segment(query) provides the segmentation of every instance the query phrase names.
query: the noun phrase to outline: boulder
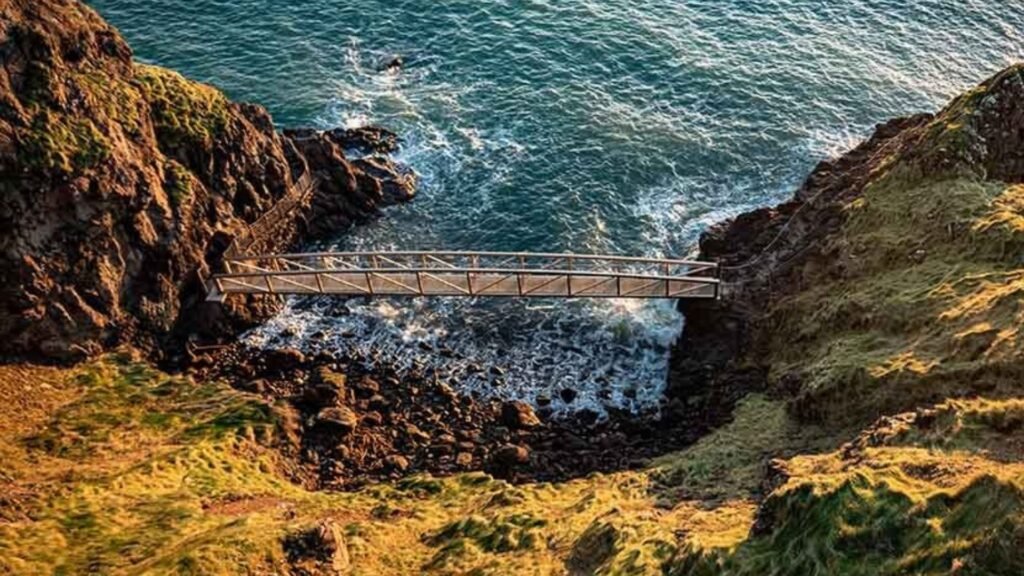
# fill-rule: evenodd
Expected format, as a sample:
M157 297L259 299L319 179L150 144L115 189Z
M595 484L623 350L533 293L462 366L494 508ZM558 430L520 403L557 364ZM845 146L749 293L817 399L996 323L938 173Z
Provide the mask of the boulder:
M344 373L336 372L326 367L320 367L313 378L309 381L303 392L303 397L306 402L315 406L328 406L342 404L346 400L347 378Z
M530 429L542 424L530 405L520 401L511 401L503 404L502 409L502 422L511 429Z
M403 456L395 454L385 457L384 462L385 466L390 470L398 472L404 472L409 468L410 464L408 460Z
M565 565L570 576L595 574L614 557L621 539L620 531L611 524L597 519L588 527L574 544Z
M358 426L359 419L355 412L344 406L332 406L323 409L317 414L316 421L316 428L325 432L346 435L352 433Z
M263 363L268 371L278 373L290 371L301 367L306 361L305 355L299 350L292 348L280 348L265 350L262 356Z
M343 531L338 524L330 520L325 520L310 528L286 537L284 543L284 548L290 563L297 568L297 573L321 573L324 568L333 573L338 574L346 572L350 567L350 561L346 542Z
M506 444L497 450L494 455L495 462L505 467L513 467L529 463L530 452L527 447L520 445Z
M358 396L362 398L369 398L377 394L380 390L380 384L373 378L369 376L363 376L354 386Z

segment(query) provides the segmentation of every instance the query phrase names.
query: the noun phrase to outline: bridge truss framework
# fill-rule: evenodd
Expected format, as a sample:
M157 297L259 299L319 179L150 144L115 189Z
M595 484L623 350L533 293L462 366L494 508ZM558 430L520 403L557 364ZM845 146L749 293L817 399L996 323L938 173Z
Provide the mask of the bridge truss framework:
M210 299L221 300L229 294L252 294L368 296L406 296L606 298L696 298L713 299L719 296L718 265L712 262L599 255L501 252L429 251L396 251L392 252L329 252L253 255L231 254L224 258L225 272L213 275Z

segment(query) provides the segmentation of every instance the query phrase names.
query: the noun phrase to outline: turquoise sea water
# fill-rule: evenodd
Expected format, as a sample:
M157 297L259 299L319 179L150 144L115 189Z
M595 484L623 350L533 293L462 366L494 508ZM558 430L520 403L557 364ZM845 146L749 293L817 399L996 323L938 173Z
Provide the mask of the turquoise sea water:
M787 197L819 159L840 153L868 134L873 124L898 115L936 109L953 95L1009 63L1024 58L1024 2L1017 0L819 1L606 0L440 1L98 0L90 3L123 32L140 57L217 85L233 98L265 104L280 126L382 124L406 139L400 158L422 176L421 194L411 205L390 209L385 218L338 239L340 248L428 248L600 252L684 257L707 224ZM406 366L423 361L454 373L466 388L507 397L551 394L557 412L583 406L601 411L604 403L643 409L656 407L664 381L668 347L679 332L682 320L669 303L428 300L379 300L368 303L301 299L248 338L259 345L297 344L311 348L354 346ZM494 363L509 369L502 387L462 371L471 362ZM464 358L447 358L421 350L421 342L453 349ZM571 385L581 393L570 407L559 402L557 391ZM398 73L380 69L395 54L407 63Z

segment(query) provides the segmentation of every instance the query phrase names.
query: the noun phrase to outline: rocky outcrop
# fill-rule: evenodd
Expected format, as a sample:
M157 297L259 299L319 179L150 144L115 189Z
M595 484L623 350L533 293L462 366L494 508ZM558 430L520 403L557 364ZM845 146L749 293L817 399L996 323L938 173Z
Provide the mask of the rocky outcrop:
M380 155L351 161L337 141L378 152L393 150L396 138L380 130L296 139L278 133L266 111L260 106L232 103L217 90L158 67L134 63L131 50L115 29L78 0L0 0L0 343L0 354L67 360L91 354L113 343L132 342L155 351L169 342L181 342L197 334L229 334L273 312L274 300L239 300L228 306L206 307L202 280L217 266L222 252L244 227L269 209L307 169L321 177L312 212L280 236L284 246L309 227L322 235L372 215L379 206L411 197L413 178Z
M673 406L704 401L709 406L728 405L751 390L767 390L791 399L795 414L823 416L820 406L809 408L808 393L835 385L837 394L857 395L857 383L868 389L878 385L866 360L877 353L884 362L885 343L905 338L908 350L934 335L911 338L923 323L938 321L940 299L955 292L939 282L938 270L981 264L998 271L1019 264L1013 253L1023 239L1011 223L976 220L994 203L1013 203L1012 189L999 196L1005 185L1024 182L1024 65L1008 68L957 99L937 114L921 114L880 124L871 137L841 157L821 162L789 202L743 214L709 229L700 239L700 257L722 264L723 296L718 302L682 301L681 306L687 322L673 357L669 393ZM896 289L908 290L913 285L918 305L899 308ZM864 338L842 358L842 346L855 337ZM838 377L827 372L839 365L852 373ZM863 402L874 411L883 409L881 399ZM903 402L911 404L921 397L905 392ZM844 378L852 378L845 392L838 391ZM900 277L908 286L890 285ZM874 412L859 415L870 422ZM808 374L817 371L813 386ZM976 197L963 192L977 188Z
M308 213L306 231L310 238L324 238L375 215L380 207L410 200L415 194L415 176L409 171L401 168L390 158L382 154L396 149L397 141L393 134L381 129L333 130L328 131L300 130L285 131L285 136L292 141L320 180L319 188L314 196ZM349 160L346 156L346 151L353 149L373 154Z

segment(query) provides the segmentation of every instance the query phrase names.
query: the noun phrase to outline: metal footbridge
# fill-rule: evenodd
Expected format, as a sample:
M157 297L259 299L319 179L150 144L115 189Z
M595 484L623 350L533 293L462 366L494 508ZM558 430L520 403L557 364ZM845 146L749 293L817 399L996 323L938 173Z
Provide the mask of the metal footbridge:
M712 262L599 255L495 252L421 251L394 251L390 252L327 252L250 255L234 253L224 256L224 272L212 275L209 299L220 300L231 294L324 295L350 296L412 296L588 298L717 298L719 293L718 265Z
M321 252L286 254L259 253L272 250L295 213L308 203L319 181L308 172L297 179L272 207L235 237L223 255L221 272L211 275L208 284L208 300L221 301L233 294L324 295L351 296L404 296L610 298L717 298L719 294L718 264L710 262L601 255L497 252L425 251L359 252Z

